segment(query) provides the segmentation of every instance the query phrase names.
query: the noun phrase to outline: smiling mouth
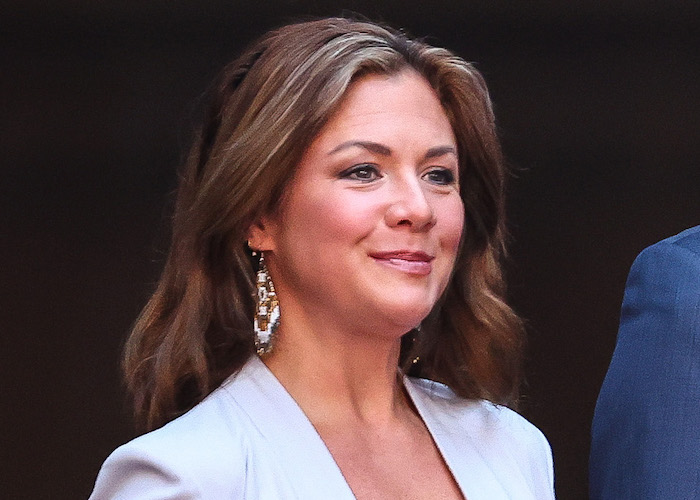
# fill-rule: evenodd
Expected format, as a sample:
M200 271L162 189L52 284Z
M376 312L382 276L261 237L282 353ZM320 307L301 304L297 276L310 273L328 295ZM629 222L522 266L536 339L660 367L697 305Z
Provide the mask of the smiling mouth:
M376 252L369 255L379 263L386 266L408 274L423 276L430 274L432 267L432 260L435 258L423 252L401 251L393 251L389 252Z

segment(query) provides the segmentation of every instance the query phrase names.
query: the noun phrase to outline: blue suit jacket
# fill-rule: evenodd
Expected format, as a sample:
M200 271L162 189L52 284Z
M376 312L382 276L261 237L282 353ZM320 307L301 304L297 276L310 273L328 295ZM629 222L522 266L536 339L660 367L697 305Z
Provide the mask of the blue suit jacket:
M622 305L620 327L615 350L597 402L593 423L590 462L590 492L592 500L700 499L700 225L646 248L637 258L631 268Z

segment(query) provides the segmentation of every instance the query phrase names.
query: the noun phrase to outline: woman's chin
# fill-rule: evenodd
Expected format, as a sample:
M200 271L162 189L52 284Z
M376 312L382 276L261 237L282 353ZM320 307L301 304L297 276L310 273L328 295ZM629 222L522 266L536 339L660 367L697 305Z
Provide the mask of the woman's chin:
M429 307L424 304L416 304L412 306L404 304L399 307L394 307L385 311L386 315L394 326L395 329L403 334L415 328L420 325L424 318L428 316L432 308L432 305Z

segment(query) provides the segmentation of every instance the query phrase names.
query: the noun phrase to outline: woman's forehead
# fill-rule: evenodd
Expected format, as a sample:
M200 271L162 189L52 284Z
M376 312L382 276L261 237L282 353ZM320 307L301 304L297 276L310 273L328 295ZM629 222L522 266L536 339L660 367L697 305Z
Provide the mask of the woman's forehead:
M451 124L436 93L424 77L414 70L407 70L394 74L372 74L364 76L355 81L348 89L337 109L314 139L308 149L316 151L319 149L328 154L349 145L358 144L374 145L370 149L390 149L410 146L419 142L427 148L444 147L457 147ZM400 142L405 139L411 143Z

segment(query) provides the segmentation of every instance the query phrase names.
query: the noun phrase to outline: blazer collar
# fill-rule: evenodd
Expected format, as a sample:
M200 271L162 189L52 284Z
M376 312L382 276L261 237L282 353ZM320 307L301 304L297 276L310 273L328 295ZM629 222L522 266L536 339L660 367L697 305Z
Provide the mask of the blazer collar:
M240 371L228 379L221 387L230 394L249 417L252 423L279 456L279 462L306 499L309 492L315 492L314 498L323 499L354 500L353 493L339 468L319 434L296 402L258 356L252 356ZM494 450L486 449L484 430L482 401L471 401L458 398L446 387L441 384L421 379L417 380L404 376L403 381L407 393L432 437L464 496L470 500L507 498L508 494L498 480L497 467L493 460Z
M482 419L483 411L482 404L490 404L479 400L466 400L458 397L447 387L439 383L423 379L413 379L404 375L404 386L419 414L428 429L442 456L465 497L469 500L492 500L498 498L510 498L498 478L490 463L489 457L493 455L495 451L484 449L487 436L483 434L484 425Z
M284 469L291 485L299 492L298 498L354 500L354 495L329 451L318 433L296 402L258 356L252 356L239 372L225 381L222 388L228 392L248 416L263 438L270 443L270 447L278 456L276 460ZM313 491L313 497L309 496Z

